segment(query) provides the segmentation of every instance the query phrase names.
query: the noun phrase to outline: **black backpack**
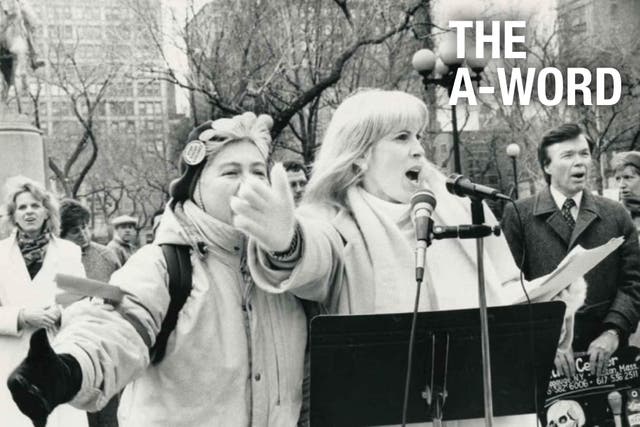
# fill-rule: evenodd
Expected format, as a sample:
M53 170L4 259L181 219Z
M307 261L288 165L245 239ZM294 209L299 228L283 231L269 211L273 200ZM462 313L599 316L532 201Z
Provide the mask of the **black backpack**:
M192 266L190 256L190 246L186 245L164 244L160 244L166 261L169 278L169 285L170 303L160 331L157 336L155 344L149 349L150 353L151 363L155 365L161 362L165 354L167 342L169 336L176 326L178 315L190 294L192 287ZM321 309L319 303L302 300L302 304L309 324L312 318L319 314L326 313L326 310Z
M170 303L160 331L157 336L154 346L150 348L151 363L156 365L161 362L165 354L167 342L169 336L176 326L178 315L191 292L192 286L192 266L190 256L190 246L185 245L163 244L161 246L164 255L169 276L169 285Z

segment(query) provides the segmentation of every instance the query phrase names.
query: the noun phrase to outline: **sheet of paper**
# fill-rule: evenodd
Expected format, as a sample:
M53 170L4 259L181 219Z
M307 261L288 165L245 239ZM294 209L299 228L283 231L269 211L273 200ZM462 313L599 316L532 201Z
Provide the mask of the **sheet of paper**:
M122 301L124 294L118 287L110 284L90 279L63 274L56 274L55 279L58 288L66 293L78 295L81 297L95 297L104 299L118 303ZM72 301L72 296L60 296L61 300L66 302L67 300Z
M585 249L578 245L571 250L554 271L547 275L532 281L526 284L527 291L531 300L537 302L548 301L576 280L582 277L621 245L624 241L624 236L613 238L603 245L590 249ZM520 296L514 298L514 303L519 303L526 302L526 297L519 288ZM515 292L512 288L509 293Z

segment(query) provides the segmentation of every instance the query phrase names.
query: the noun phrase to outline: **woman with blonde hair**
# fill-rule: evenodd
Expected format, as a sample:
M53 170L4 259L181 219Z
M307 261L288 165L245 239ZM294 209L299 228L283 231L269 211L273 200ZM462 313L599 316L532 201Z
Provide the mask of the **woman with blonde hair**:
M340 104L328 125L303 202L298 211L270 208L283 216L271 215L266 211L244 209L243 199L234 204L235 220L248 235L254 236L249 248L249 265L258 286L272 293L292 292L302 298L323 302L331 313L354 314L409 312L413 310L415 294L415 274L414 255L416 236L410 213L410 198L417 190L428 188L434 193L438 205L431 218L439 225L457 225L472 222L468 200L449 194L445 187L446 177L427 161L421 141L427 118L426 105L414 96L403 92L370 89L358 91ZM478 305L475 245L472 240L435 240L430 248L419 308L423 311L471 308ZM514 300L504 291L507 286L519 286L519 274L506 241L501 237L485 238L485 273L489 305L509 304ZM569 305L568 313L573 313L584 300L584 282L580 280L571 296L565 298ZM260 219L281 229L287 229L290 243L285 256L272 254L274 249L283 250L282 232L276 235L270 228L260 226ZM266 195L257 187L250 192L252 198L272 198L273 188ZM518 417L502 420L507 424L520 425L527 420ZM485 207L487 222L497 222L489 209Z
M56 288L54 277L58 272L84 277L80 248L74 244L58 238L60 223L57 199L38 183L27 178L18 176L8 179L5 194L6 219L13 229L12 235L0 242L0 338L0 376L4 385L13 367L23 358L28 348L30 333L43 327L50 336L54 336L58 328L61 316L61 309L55 302ZM12 400L7 387L0 387L0 419L5 426L31 426L30 420L22 414ZM66 405L53 413L50 420L50 426L86 426L85 414Z

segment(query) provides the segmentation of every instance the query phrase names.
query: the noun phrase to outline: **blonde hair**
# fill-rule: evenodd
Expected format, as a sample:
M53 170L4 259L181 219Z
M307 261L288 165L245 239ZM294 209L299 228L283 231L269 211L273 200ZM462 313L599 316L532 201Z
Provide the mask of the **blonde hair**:
M405 92L374 89L362 89L355 92L343 101L335 111L325 133L304 199L305 202L331 205L340 208L346 206L346 192L352 186L360 182L363 174L362 168L357 165L358 160L366 160L375 143L394 132L403 129L414 129L418 132L424 128L427 118L427 107L419 98Z
M60 225L59 205L55 195L48 191L39 183L29 178L22 176L15 176L8 179L5 188L5 207L6 221L14 227L18 227L15 220L16 202L16 198L21 194L27 192L31 194L36 200L40 201L47 211L48 215L43 228L44 232L55 236L59 236Z

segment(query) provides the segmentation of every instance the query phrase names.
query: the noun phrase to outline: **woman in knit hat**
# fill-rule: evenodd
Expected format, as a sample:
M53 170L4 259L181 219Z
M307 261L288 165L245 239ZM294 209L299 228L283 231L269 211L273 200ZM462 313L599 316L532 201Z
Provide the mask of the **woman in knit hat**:
M66 401L86 410L97 410L125 385L118 414L120 426L170 426L175 427L228 426L295 426L300 413L306 328L305 315L299 300L289 293L268 294L255 286L245 264L246 236L237 229L231 207L239 194L253 203L244 204L239 209L262 209L271 204L280 205L246 193L246 183L269 187L270 116L246 114L205 123L194 130L183 153L183 175L170 186L172 198L162 218L154 242L141 248L110 280L126 294L116 309L80 302L68 308L68 320L52 346L55 353L48 351L47 374L58 386L54 388L34 366L44 365L27 359L14 374L14 396L23 409L37 420L45 419L49 408ZM192 290L169 337L164 358L158 363L150 364L149 348L153 345L169 305L168 273L161 244L187 245L191 248ZM285 210L293 210L293 200L283 167L276 164L271 172L271 184L285 200ZM283 229L282 236L270 250L285 252L293 235ZM23 397L31 383L41 390L37 396ZM48 347L35 334L31 346ZM265 217L265 224L269 224L269 215L278 215L274 207Z

